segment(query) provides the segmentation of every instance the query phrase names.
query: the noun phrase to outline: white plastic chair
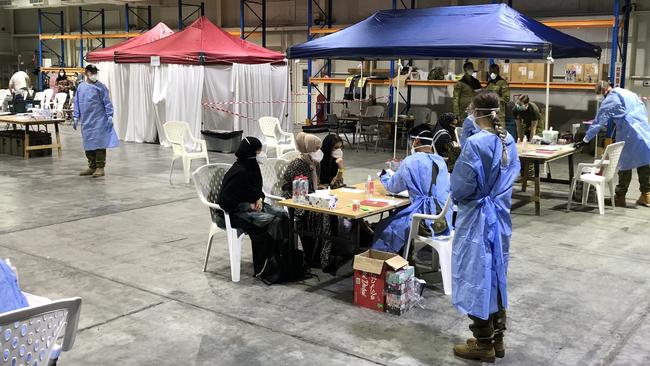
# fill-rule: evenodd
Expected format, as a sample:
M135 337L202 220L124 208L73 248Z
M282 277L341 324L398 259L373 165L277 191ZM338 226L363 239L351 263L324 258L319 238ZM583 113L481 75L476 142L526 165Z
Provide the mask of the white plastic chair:
M265 138L266 151L268 155L269 148L276 148L276 157L280 157L285 151L291 151L296 150L295 140L293 135L294 134L282 131L278 119L274 117L267 117L269 116L259 118L259 124L261 131Z
M55 95L55 99L54 108L55 112L59 118L63 118L65 117L64 112L64 108L68 95L67 93L58 93Z
M0 364L5 365L48 365L51 360L58 358L60 351L69 351L73 346L76 335L82 299L78 297L50 302L42 305L28 307L0 314L0 343L1 347ZM59 346L57 339L64 334L63 342Z
M592 163L582 163L578 164L578 169L579 175L574 177L572 183L567 206L567 210L570 210L573 196L578 181L583 182L582 199L582 205L586 205L590 186L594 186L596 190L599 210L600 215L604 215L604 193L605 185L608 185L612 207L615 208L614 199L614 188L619 168L619 161L625 142L618 142L613 144L608 145L604 152L601 160L597 160Z
M190 183L191 160L205 159L207 164L209 164L207 145L205 140L195 138L192 134L188 123L181 121L168 121L163 126L167 139L172 147L173 155L170 170L169 180L170 185L175 161L179 158L183 158L183 164L185 183ZM186 145L186 139L193 143L194 146L199 145L201 149L200 151L188 152Z
M382 118L384 115L385 110L384 106L380 105L371 105L366 108L364 116L369 117L375 117Z
M231 280L234 282L240 282L241 252L242 240L246 234L242 232L241 235L236 229L232 228L229 214L220 207L216 202L226 172L231 168L231 164L222 164L218 163L205 165L196 170L193 174L193 179L200 201L212 210L217 210L222 212L224 216L225 226L229 252L231 273ZM212 244L213 237L220 229L215 222L213 218L210 228L203 269L203 273L207 270L207 266Z
M290 162L301 156L301 153L298 151L289 151L280 156L281 159L285 160Z
M41 92L36 92L33 99L35 101L44 101L45 99L45 92L39 91ZM1 92L0 94L1 96Z
M279 158L268 158L265 163L260 166L263 182L263 191L267 199L272 203L283 200L282 191L283 176L289 162L287 160Z
M51 106L53 97L54 95L54 90L48 88L43 91L45 94L45 98L44 100L46 105ZM44 108L44 106L41 107Z
M434 220L446 215L451 206L452 199L449 195L446 202L440 214L434 215L421 214L417 213L412 215L412 219L409 237L405 248L404 253L409 253L411 243L421 242L430 246L437 251L439 258L440 270L442 274L444 293L451 296L452 290L452 276L451 269L452 245L454 233L453 230L449 235L443 236L437 236L428 237L418 235L418 229L419 225L422 220Z

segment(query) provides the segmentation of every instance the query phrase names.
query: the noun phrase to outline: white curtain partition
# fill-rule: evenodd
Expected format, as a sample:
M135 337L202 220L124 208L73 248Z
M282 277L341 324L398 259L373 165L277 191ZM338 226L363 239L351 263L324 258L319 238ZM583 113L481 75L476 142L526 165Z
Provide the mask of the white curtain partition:
M98 75L99 80L107 86L109 90L110 96L114 106L114 117L113 119L114 127L119 138L125 140L127 129L127 117L129 101L127 93L128 89L128 70L113 62L107 62L98 62L96 65L100 71Z
M115 64L111 62L104 62L97 65L100 69L100 78L109 88L115 109L114 124L119 137L125 141L144 142L155 142L157 137L162 145L167 146L162 125L168 120L178 120L188 122L193 134L199 138L201 129L222 130L243 130L245 135L262 137L256 120L263 116L273 116L280 119L283 129L290 130L291 125L290 110L287 105L289 98L288 68L286 65L274 66L269 64L249 65L212 65L208 66L165 64L158 67L152 67L148 64ZM222 112L203 107L202 102L216 102L218 107L231 112ZM252 120L236 117L235 113L249 117Z

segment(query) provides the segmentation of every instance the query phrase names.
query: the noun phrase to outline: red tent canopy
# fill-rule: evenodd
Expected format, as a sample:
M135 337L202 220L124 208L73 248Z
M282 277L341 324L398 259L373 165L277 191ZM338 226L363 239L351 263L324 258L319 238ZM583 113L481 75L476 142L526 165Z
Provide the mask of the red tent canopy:
M201 17L185 29L170 36L148 44L126 50L117 51L115 58L116 62L123 63L150 63L150 56L160 56L160 63L187 64L216 64L231 63L252 64L280 62L284 60L284 54L266 49L231 35L212 23L205 17Z
M161 22L148 31L137 37L132 38L107 48L98 49L88 54L86 59L90 62L109 61L113 61L115 52L133 48L153 42L174 34L174 31L164 24Z

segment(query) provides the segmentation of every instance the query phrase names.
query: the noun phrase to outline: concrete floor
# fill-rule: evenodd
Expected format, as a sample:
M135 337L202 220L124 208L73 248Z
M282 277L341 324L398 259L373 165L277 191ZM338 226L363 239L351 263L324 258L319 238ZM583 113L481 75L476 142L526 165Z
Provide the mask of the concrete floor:
M250 245L245 245L241 283L230 283L225 236L217 238L207 273L201 272L210 214L196 198L193 186L183 184L180 166L175 173L173 186L166 181L171 151L156 145L127 143L109 152L106 178L81 178L76 175L85 164L78 134L64 126L64 157L25 160L0 155L0 257L10 257L18 268L23 290L55 299L73 296L83 297L80 328L74 348L62 355L60 365L476 365L453 357L451 346L469 336L468 319L455 311L438 283L425 291L424 306L399 317L353 307L351 277L322 275L319 280L268 287L253 278ZM650 365L650 308L650 208L610 209L601 217L593 207L565 212L567 186L548 186L541 217L534 217L532 204L514 210L509 283L510 307L506 358L496 362L503 365ZM381 168L389 153L356 153L346 149L346 182L355 182ZM232 155L214 155L213 162L231 162ZM630 204L639 195L636 182L628 196ZM565 165L553 165L555 175L566 175Z

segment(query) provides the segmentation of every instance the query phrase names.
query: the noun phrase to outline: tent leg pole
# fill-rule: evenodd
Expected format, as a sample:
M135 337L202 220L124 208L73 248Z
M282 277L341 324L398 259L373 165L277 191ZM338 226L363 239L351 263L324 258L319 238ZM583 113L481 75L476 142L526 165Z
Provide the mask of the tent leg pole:
M399 80L399 76L397 79L397 98L395 98L395 105L394 122L395 120L394 127L394 140L393 155L393 159L397 158L396 157L397 132L398 128L398 118L399 112L398 114L399 108L399 87L400 85ZM397 74L400 75L401 73L402 66L401 59L398 59L398 70ZM396 79L391 79L394 80Z

